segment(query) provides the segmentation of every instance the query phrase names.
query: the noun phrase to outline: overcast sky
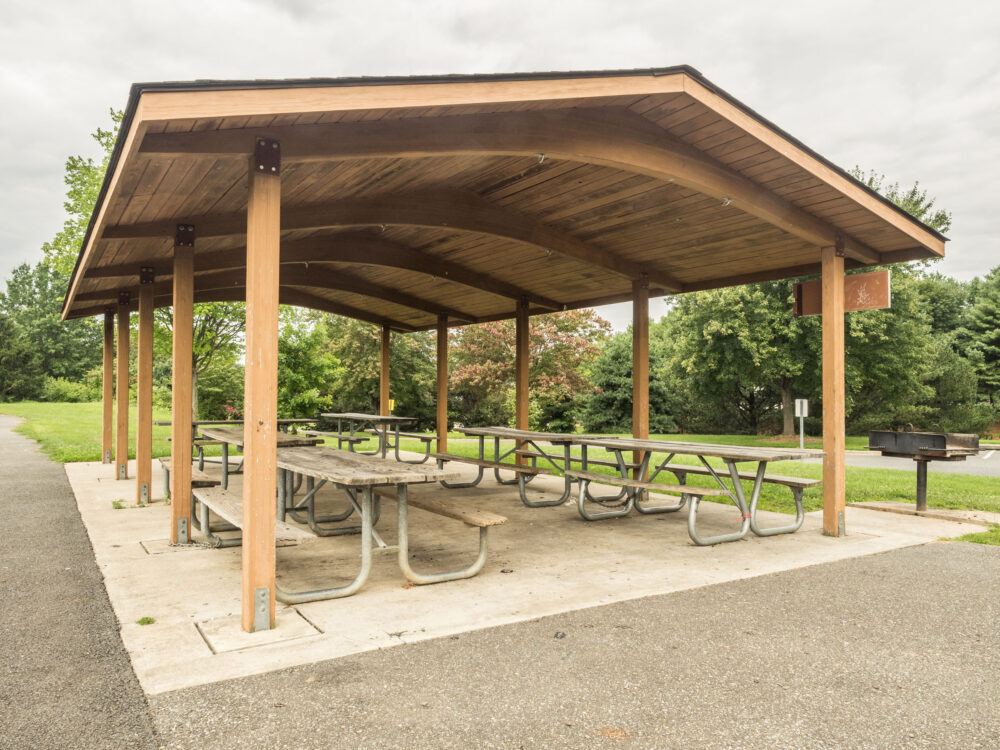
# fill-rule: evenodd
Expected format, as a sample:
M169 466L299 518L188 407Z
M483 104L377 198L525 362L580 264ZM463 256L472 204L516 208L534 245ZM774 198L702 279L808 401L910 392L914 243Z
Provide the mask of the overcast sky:
M37 3L2 0L3 22L0 26L0 135L6 166L0 170L0 280L18 263L38 261L42 244L59 230L63 217L63 166L69 154L98 155L89 135L97 126L108 126L108 108L123 109L131 82L198 79L316 77L609 69L687 64L838 165L878 170L905 187L918 180L954 218L942 271L966 280L1000 264L1000 233L996 231L1000 145L1000 8L985 2L770 2L674 2L670 0L580 0L576 2L387 0L220 0L160 3L49 0ZM601 308L619 329L629 322L628 305ZM663 301L653 301L650 314L657 318L666 310Z

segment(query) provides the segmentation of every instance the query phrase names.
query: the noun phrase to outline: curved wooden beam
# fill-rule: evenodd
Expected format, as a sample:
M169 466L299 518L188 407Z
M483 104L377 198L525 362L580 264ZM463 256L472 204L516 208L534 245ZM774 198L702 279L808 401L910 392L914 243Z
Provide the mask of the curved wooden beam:
M526 297L534 304L555 311L564 307L560 302L488 275L470 270L459 264L424 253L418 250L364 233L342 233L332 236L311 238L281 243L281 264L325 262L349 263L397 268L428 275L511 299ZM195 254L194 259L196 273L219 270L242 268L245 264L246 252L244 247ZM169 277L172 273L172 263L168 259L152 264L129 263L89 269L86 274L88 278L138 277L140 265L152 265L157 277Z
M498 206L468 191L423 191L410 194L398 194L359 199L346 199L328 203L283 208L281 216L281 230L297 230L365 226L396 225L438 228L490 235L534 246L544 251L558 253L616 273L631 280L645 277L673 291L681 291L682 285L670 274L628 259L547 225L528 215ZM245 213L213 214L183 219L196 226L198 238L240 235L246 232ZM178 220L171 220L109 227L104 233L104 238L127 239L173 236Z
M477 322L476 316L378 284L340 272L335 272L320 266L311 268L292 266L284 266L279 274L281 286L337 290L379 299L434 315L447 315L456 319L472 323ZM246 272L242 267L194 275L194 287L196 292L220 291L230 289L238 296L245 290ZM79 301L112 301L117 298L119 288L108 290L82 292L75 297ZM154 286L154 295L168 295L171 291L172 280L157 282Z
M835 246L843 233L826 221L790 203L635 113L604 108L504 113L301 126L259 129L237 129L187 133L146 134L140 147L140 153L173 157L244 157L250 153L255 136L274 138L282 142L282 158L289 161L393 157L398 158L484 154L525 156L542 153L552 158L607 166L676 183L709 195L820 247ZM846 236L842 237L847 253L868 262L879 262L879 253L861 242ZM943 243L918 226L903 226L903 230L935 252L943 253Z

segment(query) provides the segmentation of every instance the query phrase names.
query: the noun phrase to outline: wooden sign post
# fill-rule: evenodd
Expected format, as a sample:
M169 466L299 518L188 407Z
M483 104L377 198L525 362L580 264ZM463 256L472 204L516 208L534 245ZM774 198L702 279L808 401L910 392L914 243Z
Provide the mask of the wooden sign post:
M891 302L890 281L889 270L885 270L845 275L844 280L844 306L845 312L874 309L890 308ZM822 308L822 288L820 280L796 283L794 290L794 313L796 317L821 314Z

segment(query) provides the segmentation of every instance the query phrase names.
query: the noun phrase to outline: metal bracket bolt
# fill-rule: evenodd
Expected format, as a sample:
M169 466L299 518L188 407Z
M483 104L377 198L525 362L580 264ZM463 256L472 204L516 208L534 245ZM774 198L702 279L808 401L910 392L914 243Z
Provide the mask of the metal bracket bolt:
M253 631L256 632L267 630L271 628L270 615L270 589L265 587L255 589L254 596L254 620Z
M177 544L189 544L188 519L182 517L177 520Z
M154 283L155 269L152 267L147 267L145 266L140 268L139 280L141 285L148 285Z
M280 171L280 145L278 141L265 138L256 138L255 145L253 163L254 171L277 175Z
M194 225L188 224L178 224L176 228L175 240L174 245L180 247L193 247L195 238L195 229Z

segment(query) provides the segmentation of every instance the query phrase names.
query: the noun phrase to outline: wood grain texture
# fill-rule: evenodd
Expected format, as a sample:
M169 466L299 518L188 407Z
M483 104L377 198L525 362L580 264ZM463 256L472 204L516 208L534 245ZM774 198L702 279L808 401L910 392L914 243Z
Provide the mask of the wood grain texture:
M529 397L530 345L530 326L529 307L527 299L520 299L517 304L515 322L515 428L519 430L529 430ZM526 463L524 457L519 455L516 459L518 464Z
M104 314L102 371L102 463L112 463L113 447L114 395L114 311L106 310Z
M822 251L822 324L823 438L825 457L823 465L823 534L839 537L842 533L846 502L845 455L846 442L845 409L845 363L844 258L838 256L835 247L825 247Z
M191 529L190 508L192 441L192 404L193 326L193 248L175 246L173 268L173 335L172 358L171 439L171 456L174 468L171 474L171 520L169 536L172 544L178 542L178 523L185 518L189 534Z
M447 451L448 421L448 388L449 384L448 341L448 320L446 316L439 316L436 329L436 412L437 452L443 452Z
M647 279L633 280L633 363L632 374L633 396L632 434L634 439L644 440L649 438L649 284ZM632 463L641 463L644 455L642 451L633 452ZM639 469L635 469L635 479L646 479L638 475Z
M137 503L143 501L142 488L146 488L146 501L151 500L152 448L153 339L153 288L151 284L146 284L139 287L138 316L137 370L136 470L136 495Z
M391 343L391 329L388 325L381 326L380 349L379 392L379 414L387 417L390 413L390 365Z
M279 449L276 454L277 465L281 468L346 486L355 487L435 482L441 479L456 479L460 473L453 469L440 469L432 465L418 465L401 463L392 459L359 454L326 446L299 446Z
M115 461L115 479L127 479L129 414L130 397L129 393L130 329L130 313L125 305L119 305L117 325L116 382L116 438Z
M228 490L215 486L195 489L193 493L199 501L209 507L214 513L227 522L242 528L244 503L240 496ZM275 520L274 529L274 542L300 542L316 540L315 535L308 531L284 522Z
M274 531L277 478L277 369L280 254L280 206L281 184L279 175L259 173L250 164L250 187L247 217L246 355L245 360L243 522L242 565L242 628L250 633L254 630L255 614L254 607L255 591L263 587L269 591L270 627L274 626L274 588L275 570Z

